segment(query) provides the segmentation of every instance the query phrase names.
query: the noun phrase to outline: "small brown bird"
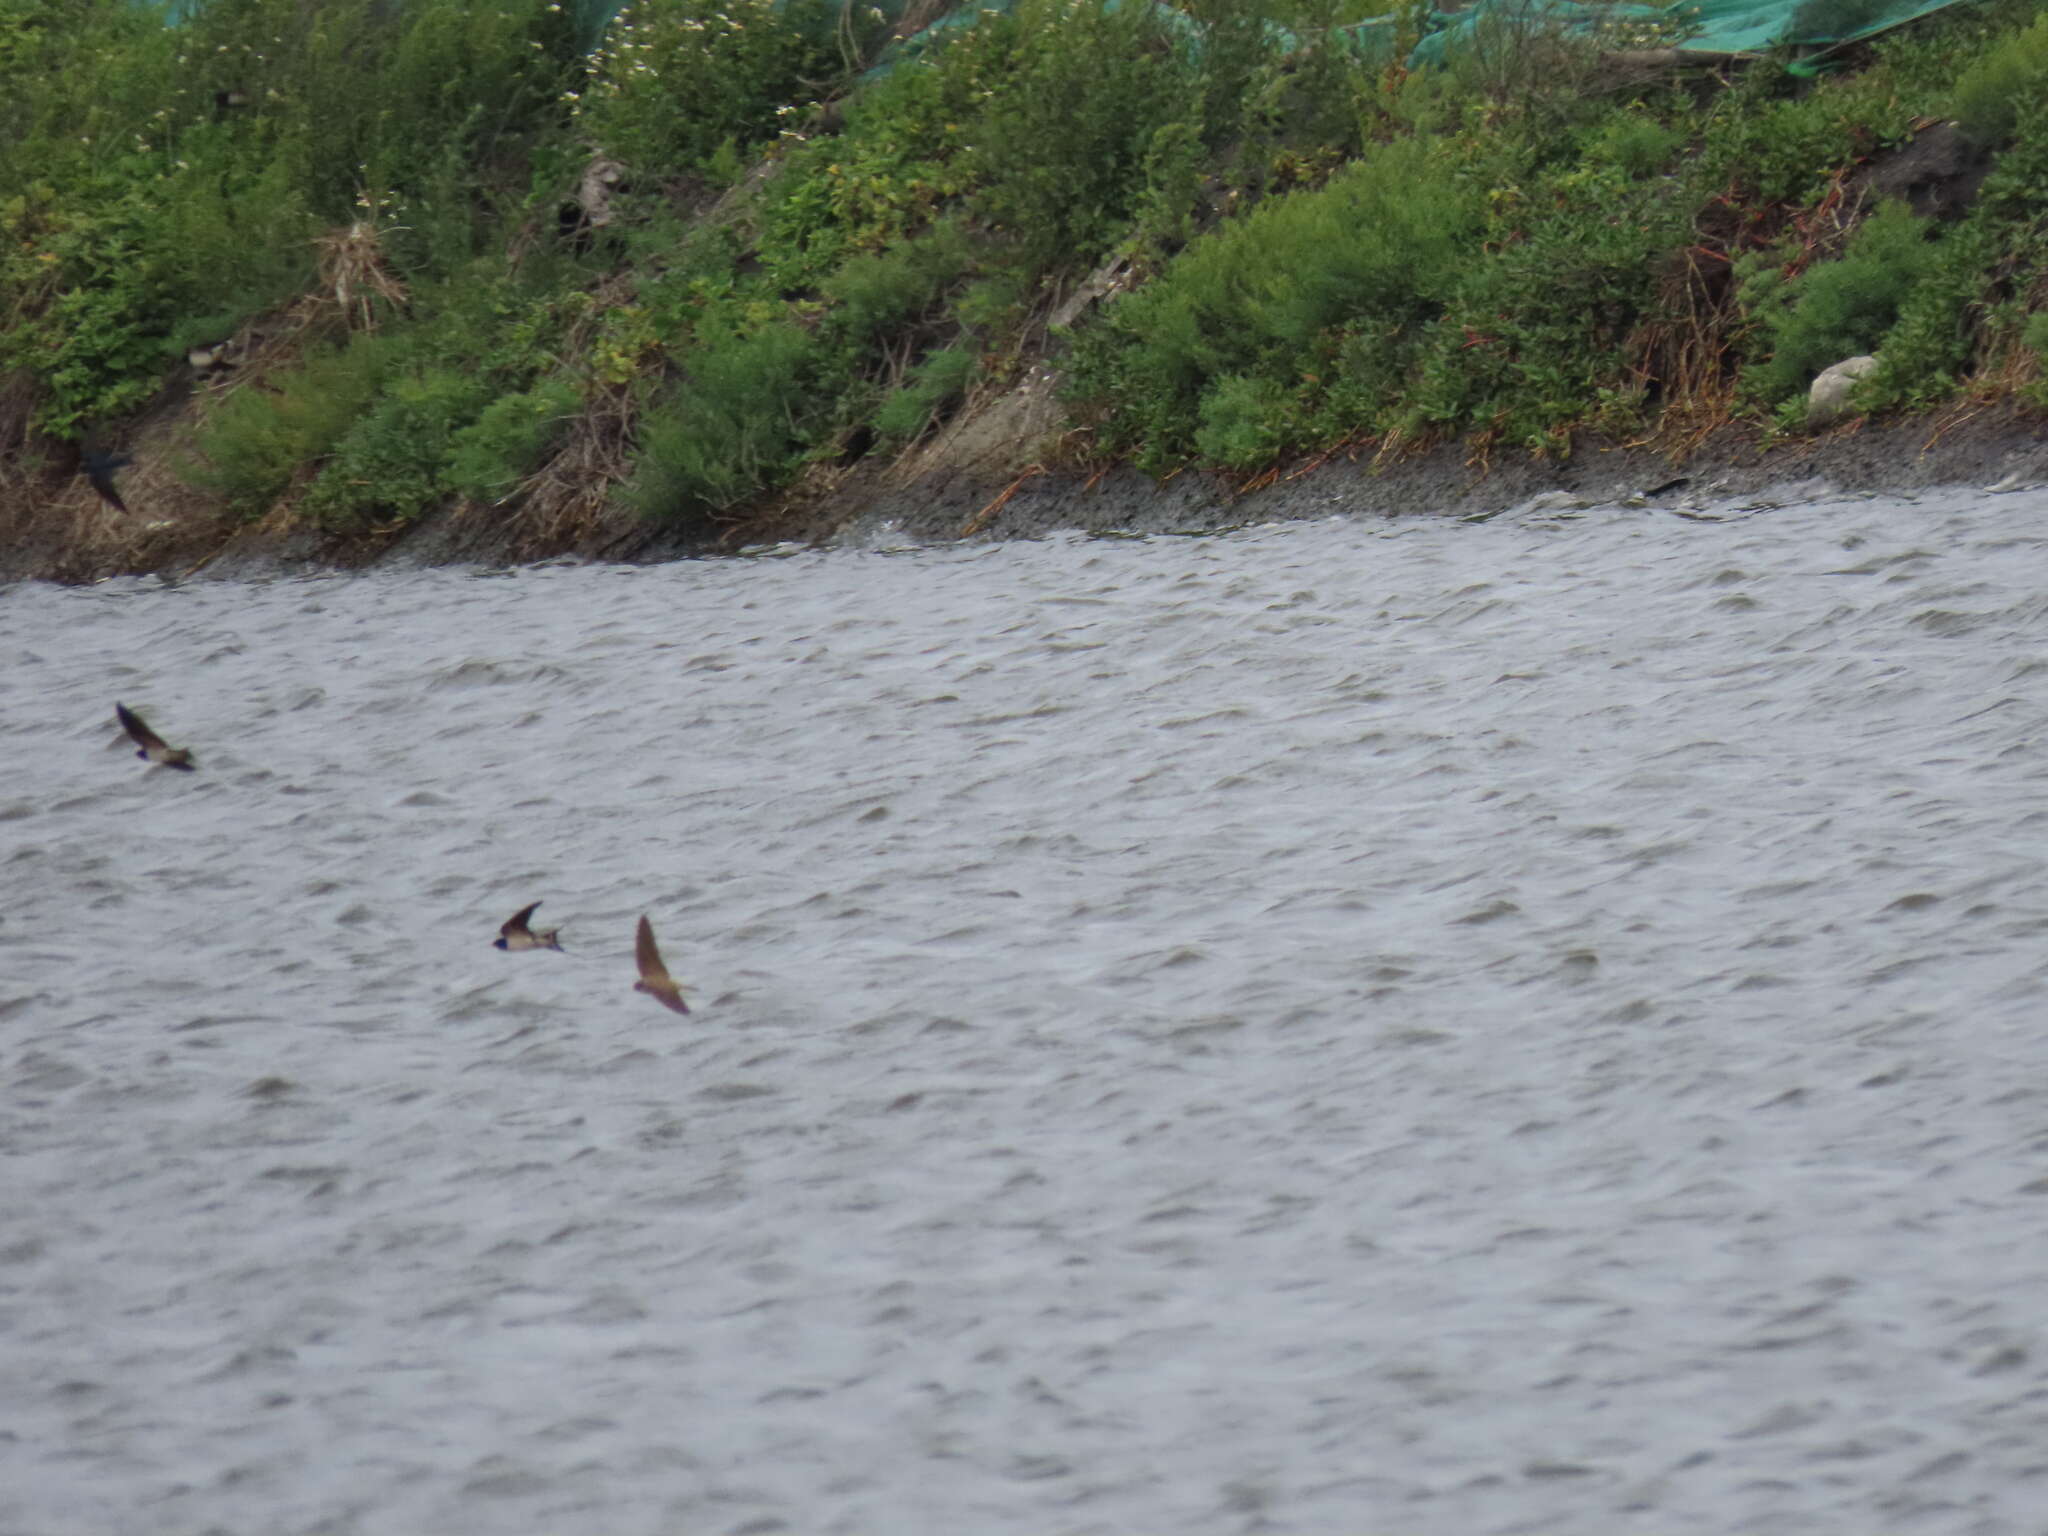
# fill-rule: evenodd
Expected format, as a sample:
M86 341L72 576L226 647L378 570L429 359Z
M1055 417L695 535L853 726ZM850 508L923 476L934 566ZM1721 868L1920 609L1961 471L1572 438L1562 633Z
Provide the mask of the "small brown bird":
M494 942L495 948L514 952L542 948L560 951L557 929L533 931L528 925L530 917L541 903L537 901L521 909L501 926L500 935Z
M138 746L137 757L151 763L191 772L196 766L188 749L170 747L134 712L117 701L116 706L117 719L128 735Z
M636 937L636 958L641 979L635 985L635 990L652 995L665 1006L680 1014L688 1014L690 1010L683 999L682 989L670 976L662 961L648 918L643 914L639 920Z

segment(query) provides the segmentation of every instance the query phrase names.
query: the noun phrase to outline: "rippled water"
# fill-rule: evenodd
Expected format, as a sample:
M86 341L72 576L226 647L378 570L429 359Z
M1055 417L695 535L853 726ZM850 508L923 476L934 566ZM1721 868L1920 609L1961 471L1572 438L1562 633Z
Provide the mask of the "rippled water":
M674 564L0 592L0 1468L0 1532L13 1533L931 1533L2039 1532L2048 1456L2048 1217L2047 500L2038 495L1815 504L1703 522L1629 509L1448 524L1297 524L1199 540L1093 540ZM631 928L645 911L699 1011L681 1019L632 991ZM117 697L198 754L200 773L147 770L113 740ZM506 956L489 945L505 915L536 898L568 951Z

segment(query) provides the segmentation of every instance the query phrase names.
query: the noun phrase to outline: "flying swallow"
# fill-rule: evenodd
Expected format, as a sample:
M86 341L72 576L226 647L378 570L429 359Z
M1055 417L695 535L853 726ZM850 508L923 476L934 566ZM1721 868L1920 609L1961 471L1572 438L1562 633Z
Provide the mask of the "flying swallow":
M682 989L670 976L662 961L648 918L643 914L639 920L636 937L636 957L640 978L634 990L652 995L665 1006L682 1015L691 1012L682 997Z
M137 757L151 763L191 772L195 766L189 749L169 747L136 713L117 701L116 708L117 719L128 735L138 746Z
M521 909L501 926L500 935L494 942L494 948L513 952L539 948L561 950L555 929L535 931L529 927L528 920L541 903L537 901Z
M113 477L117 471L131 464L132 460L127 455L87 451L81 455L82 470L89 482L102 499L118 511L126 513L128 509L114 486Z

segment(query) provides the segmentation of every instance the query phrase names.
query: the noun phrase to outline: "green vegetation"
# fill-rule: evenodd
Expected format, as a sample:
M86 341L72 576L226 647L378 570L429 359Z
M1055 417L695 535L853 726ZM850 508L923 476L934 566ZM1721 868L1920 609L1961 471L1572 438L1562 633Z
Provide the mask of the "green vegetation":
M2033 25L1979 57L1962 72L1954 86L1952 111L1964 135L1976 144L1997 149L2011 143L2019 135L2021 112L2029 102L2038 104L2048 96L2048 15L2042 15Z
M1751 273L1737 300L1759 323L1761 359L1748 370L1747 382L1761 400L1774 404L1804 391L1816 374L1834 362L1875 349L1898 319L1902 303L1936 267L1940 248L1929 240L1927 225L1900 202L1883 204L1849 238L1841 256L1793 278L1785 271L1786 252L1773 249L1738 261L1737 271Z
M586 57L571 13L552 1L210 0L177 23L126 0L0 0L0 423L12 444L102 437L194 392L183 477L240 516L287 509L338 533L391 527L458 500L511 510L548 495L712 526L822 465L900 451L1049 353L1065 373L1070 453L1249 474L1344 443L1453 436L1560 455L1587 429L1684 440L1729 419L1790 428L1811 375L1859 350L1881 360L1859 397L1876 408L1929 406L1968 389L2048 396L2048 20L2038 0L1986 0L1885 35L1818 80L1765 59L1710 75L1618 63L1613 51L1671 41L1681 21L1568 33L1535 7L1497 11L1431 69L1402 67L1427 9L1335 0L1020 0L1006 12L958 9L907 50L886 51L902 12L813 0L635 0ZM1989 172L1930 216L1872 192L1870 169L1949 118ZM1047 323L1089 274L1112 259L1135 280L1062 333ZM186 353L233 339L232 368L195 388ZM1395 19L1368 34L1343 27L1377 10Z

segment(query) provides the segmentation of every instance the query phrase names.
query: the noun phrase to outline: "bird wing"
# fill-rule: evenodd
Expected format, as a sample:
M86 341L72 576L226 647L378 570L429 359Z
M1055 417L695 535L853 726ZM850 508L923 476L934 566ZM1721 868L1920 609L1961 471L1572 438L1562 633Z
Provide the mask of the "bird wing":
M139 716L118 701L116 707L117 718L128 735L140 746L146 750L167 751L166 745Z
M128 510L113 483L113 473L126 460L118 462L88 463L86 473L89 482L100 496L117 510L124 513Z
M642 914L636 932L636 961L641 978L673 991L674 986L662 961L649 920Z
M528 925L530 917L542 902L536 901L521 909L501 926L501 936L510 936L516 933L529 931Z

